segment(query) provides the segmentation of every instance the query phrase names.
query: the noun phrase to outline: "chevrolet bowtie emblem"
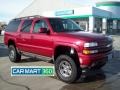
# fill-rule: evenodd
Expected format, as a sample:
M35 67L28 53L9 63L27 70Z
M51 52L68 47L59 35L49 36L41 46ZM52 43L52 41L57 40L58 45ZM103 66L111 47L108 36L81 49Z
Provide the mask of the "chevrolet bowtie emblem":
M110 44L109 44L105 47L110 47L112 45Z

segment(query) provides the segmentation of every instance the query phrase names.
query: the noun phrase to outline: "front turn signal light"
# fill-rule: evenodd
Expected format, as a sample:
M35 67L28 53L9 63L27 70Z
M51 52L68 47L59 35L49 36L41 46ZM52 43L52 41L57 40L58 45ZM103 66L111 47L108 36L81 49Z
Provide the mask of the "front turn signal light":
M89 54L93 54L98 53L98 50L83 50L83 53L88 55Z

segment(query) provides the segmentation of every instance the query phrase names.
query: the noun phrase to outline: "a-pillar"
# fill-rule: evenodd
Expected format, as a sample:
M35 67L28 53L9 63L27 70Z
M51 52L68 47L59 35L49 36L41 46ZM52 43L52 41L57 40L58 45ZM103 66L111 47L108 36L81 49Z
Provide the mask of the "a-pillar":
M95 18L92 16L90 16L89 19L89 32L93 32L94 30L95 22Z
M103 18L102 21L102 33L105 34L107 33L107 18Z

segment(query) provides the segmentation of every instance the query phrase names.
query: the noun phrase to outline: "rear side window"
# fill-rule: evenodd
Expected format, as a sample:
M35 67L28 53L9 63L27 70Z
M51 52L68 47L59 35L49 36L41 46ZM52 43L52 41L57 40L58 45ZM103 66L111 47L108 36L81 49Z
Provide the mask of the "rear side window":
M30 32L30 29L32 24L32 20L25 20L22 26L21 31L22 32L27 32L25 33Z
M20 20L15 20L11 21L8 25L6 29L7 32L16 32L20 23Z

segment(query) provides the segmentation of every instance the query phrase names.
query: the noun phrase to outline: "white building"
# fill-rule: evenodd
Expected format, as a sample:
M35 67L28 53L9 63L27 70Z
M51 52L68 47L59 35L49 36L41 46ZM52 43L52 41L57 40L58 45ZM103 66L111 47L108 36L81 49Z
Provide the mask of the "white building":
M70 2L64 2L64 0L34 0L32 4L25 8L17 17L21 17L34 15L38 15L50 17L60 17L73 19L75 21L84 29L87 31L93 32L108 33L112 34L116 33L120 33L120 2L114 1L100 2L96 3L96 6L81 6L78 4L73 4Z

